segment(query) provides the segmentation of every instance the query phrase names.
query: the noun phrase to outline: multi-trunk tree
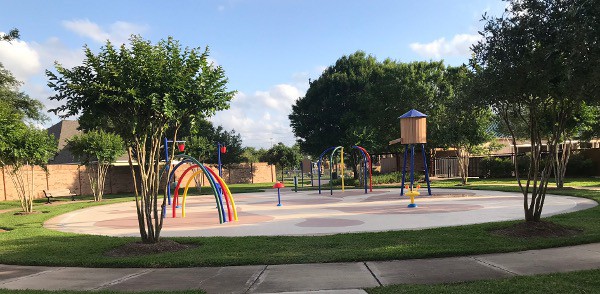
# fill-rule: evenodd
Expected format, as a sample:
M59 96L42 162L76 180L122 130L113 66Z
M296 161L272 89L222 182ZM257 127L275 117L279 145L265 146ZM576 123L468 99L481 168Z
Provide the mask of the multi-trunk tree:
M84 130L101 129L120 135L125 142L135 189L138 222L142 241L148 243L158 242L163 223L163 208L166 204L165 199L159 196L159 190L162 186L160 174L165 163L161 146L168 127L173 131L172 139L176 140L178 130L186 119L202 119L228 107L234 93L226 88L227 80L223 69L208 60L209 48L182 48L179 42L170 37L155 44L136 36L132 36L129 45L122 45L118 48L108 41L96 55L87 45L84 49L85 58L82 65L69 69L56 63L55 72L47 71L49 85L56 93L51 99L66 103L52 111L64 117L80 115L80 125Z
M71 153L80 160L80 164L85 165L88 178L95 201L102 201L104 191L106 175L111 164L115 162L117 158L125 153L124 144L122 138L115 134L106 132L102 130L92 130L68 139L67 145Z
M485 25L482 33L483 39L473 47L474 55L472 64L478 74L476 87L501 118L512 137L515 150L517 142L519 126L524 125L530 145L531 159L525 181L520 174L515 159L515 171L519 185L524 196L525 221L540 221L549 180L553 172L553 160L557 155L560 143L564 140L569 120L577 113L583 103L595 104L600 97L598 80L600 69L600 37L599 32L600 20L597 16L600 11L599 1L575 0L512 0L501 17L485 17Z
M7 170L15 188L23 211L30 213L33 209L33 200L38 196L35 192L34 171L34 166L41 166L45 171L48 160L57 152L57 144L55 138L47 133L47 131L36 128L32 123L44 121L45 116L41 113L42 105L39 101L30 98L18 90L20 84L9 71L5 70L0 63L0 167Z

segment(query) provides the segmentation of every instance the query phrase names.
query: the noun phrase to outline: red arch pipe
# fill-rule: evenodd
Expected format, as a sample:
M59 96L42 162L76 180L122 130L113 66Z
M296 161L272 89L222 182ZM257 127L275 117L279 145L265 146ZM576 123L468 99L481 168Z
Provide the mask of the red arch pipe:
M373 191L372 186L372 160L369 153L366 150L366 149L360 146L356 146L360 149L367 155L369 166L369 178L370 192L372 192Z
M172 209L172 217L175 218L176 216L176 207L178 204L179 189L181 184L184 177L190 170L194 168L199 167L200 166L196 164L189 167L184 171L180 177L176 186L173 200Z
M230 198L227 198L232 196L228 194L225 188L225 184L222 180L213 170L206 166L205 167L219 183L224 199L225 197L228 213L228 218L230 222L233 221L231 208L230 206L229 199Z

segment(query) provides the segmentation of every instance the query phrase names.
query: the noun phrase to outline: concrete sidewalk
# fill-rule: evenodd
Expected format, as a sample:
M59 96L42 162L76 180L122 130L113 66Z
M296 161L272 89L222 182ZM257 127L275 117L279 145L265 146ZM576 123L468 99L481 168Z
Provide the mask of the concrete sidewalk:
M220 267L174 268L151 269L147 268L134 268L130 269L20 266L0 265L0 289L91 290L145 291L150 290L185 290L202 289L210 293L274 293L319 291L317 293L365 293L362 289L381 285L402 284L428 284L504 278L513 276L575 271L600 268L600 243L584 245L509 253L491 254L460 257L372 262L270 265Z

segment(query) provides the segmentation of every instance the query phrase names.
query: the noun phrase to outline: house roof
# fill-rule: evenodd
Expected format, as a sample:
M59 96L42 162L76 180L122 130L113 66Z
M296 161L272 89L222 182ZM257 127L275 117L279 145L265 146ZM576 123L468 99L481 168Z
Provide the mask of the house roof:
M56 156L50 160L51 165L52 164L77 163L78 161L71 153L68 149L65 148L67 144L67 140L80 133L78 121L74 120L62 120L54 125L47 129L48 133L54 135L54 136L58 142L58 152Z
M74 164L79 163L79 160L66 148L67 140L73 137L82 133L79 129L79 124L77 120L62 120L54 125L47 129L48 133L54 135L54 136L58 142L58 152L56 156L48 162L51 164ZM118 158L117 158L115 163L120 162L128 162L128 155L124 155Z
M398 118L401 118L399 119L408 118L412 118L427 117L427 115L420 112L414 109L411 109L411 110L407 112Z

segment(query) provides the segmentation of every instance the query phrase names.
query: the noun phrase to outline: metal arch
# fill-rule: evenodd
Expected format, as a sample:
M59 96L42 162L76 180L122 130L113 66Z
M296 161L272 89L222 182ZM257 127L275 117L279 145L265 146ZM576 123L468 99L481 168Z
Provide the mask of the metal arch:
M370 192L374 191L373 190L372 185L372 159L370 155L367 150L363 147L359 146L355 146L358 148L362 150L366 155L368 160L369 166L369 184Z
M334 148L330 156L330 191L330 195L332 195L333 191L332 175L333 165L333 161L335 153L338 149L343 148L342 146L338 146ZM343 175L342 176L343 178Z
M213 179L209 176L207 176L208 179L211 185L212 190L213 188L213 193L218 206L219 206L219 215L220 221L222 224L225 220L225 213L222 204L222 200L219 193L216 188L216 184ZM208 175L208 171L205 170L203 164L194 158L188 155L182 154L178 155L176 155L175 158L183 158L185 159L181 162L187 162L189 161L199 165L202 170Z
M367 177L366 179L367 165L368 162L367 157L365 151L362 147L357 146L353 145L355 146L351 146L351 148L359 150L363 157L364 163L363 171L364 183L365 194L367 194Z
M319 157L318 164L318 189L320 195L321 193L321 172L322 158L326 153L335 148L337 147L335 146L333 146L328 148L324 151L322 153Z

